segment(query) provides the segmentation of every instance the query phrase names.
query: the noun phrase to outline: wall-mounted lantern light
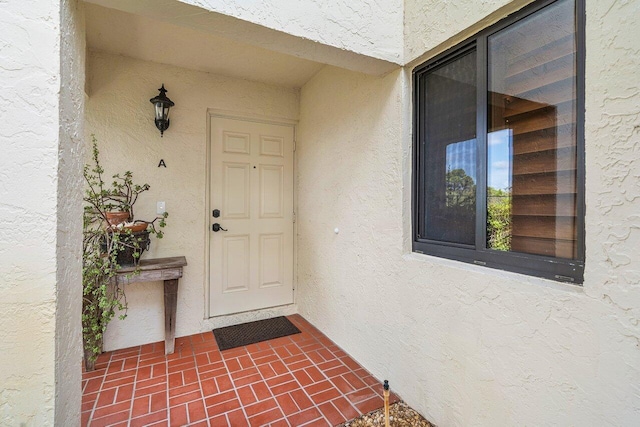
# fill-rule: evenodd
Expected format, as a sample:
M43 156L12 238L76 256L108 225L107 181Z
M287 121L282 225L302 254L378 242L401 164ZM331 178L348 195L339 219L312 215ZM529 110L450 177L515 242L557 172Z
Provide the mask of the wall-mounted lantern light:
M163 136L163 132L168 128L170 123L169 118L169 114L170 108L175 105L166 95L167 90L164 87L164 83L159 90L159 95L149 100L154 105L155 109L155 121L156 127L161 131L161 137Z

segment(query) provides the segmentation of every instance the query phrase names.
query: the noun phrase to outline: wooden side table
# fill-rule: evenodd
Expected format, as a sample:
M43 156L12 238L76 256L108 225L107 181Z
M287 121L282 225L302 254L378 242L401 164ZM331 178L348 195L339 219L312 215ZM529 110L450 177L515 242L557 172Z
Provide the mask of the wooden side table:
M165 354L173 354L175 346L175 328L177 305L178 284L183 272L183 267L187 265L186 259L184 256L174 257L150 259L141 260L139 266L140 274L129 276L137 267L126 267L119 269L116 278L116 283L125 285L139 282L160 281L164 281L164 300L165 322Z

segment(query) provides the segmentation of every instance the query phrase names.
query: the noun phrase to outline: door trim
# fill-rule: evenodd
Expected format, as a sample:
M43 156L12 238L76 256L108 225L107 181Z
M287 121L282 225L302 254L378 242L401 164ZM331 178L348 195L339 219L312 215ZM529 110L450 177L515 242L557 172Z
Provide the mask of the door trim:
M205 320L215 317L227 316L229 315L211 316L210 305L210 244L209 215L211 215L211 147L212 143L211 138L211 120L214 118L220 118L285 126L293 128L293 140L294 144L293 161L293 207L294 211L293 236L293 304L295 304L297 299L297 218L297 155L296 151L297 141L297 128L298 120L278 117L254 115L235 111L207 108L206 124L206 144L205 197L204 246L204 255L205 259L204 266L204 308Z

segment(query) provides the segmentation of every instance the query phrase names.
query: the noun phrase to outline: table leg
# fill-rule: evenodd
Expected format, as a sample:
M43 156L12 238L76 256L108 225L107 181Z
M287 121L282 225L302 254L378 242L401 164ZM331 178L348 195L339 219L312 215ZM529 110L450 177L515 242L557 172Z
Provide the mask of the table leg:
M165 354L171 354L174 352L175 342L175 326L177 306L178 279L164 280L164 298L165 320Z

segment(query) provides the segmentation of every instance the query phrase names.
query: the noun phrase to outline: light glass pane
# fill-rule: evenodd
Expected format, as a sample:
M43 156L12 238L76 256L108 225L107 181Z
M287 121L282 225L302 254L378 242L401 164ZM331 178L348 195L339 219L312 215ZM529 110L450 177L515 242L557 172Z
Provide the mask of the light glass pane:
M576 94L575 0L560 0L488 37L488 92L487 209L487 244L489 248L564 258L576 258L577 251L576 228L576 167L577 163Z

